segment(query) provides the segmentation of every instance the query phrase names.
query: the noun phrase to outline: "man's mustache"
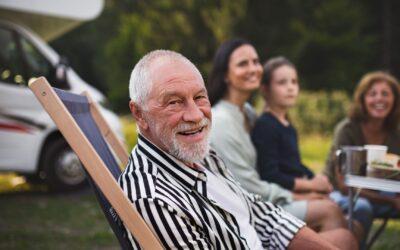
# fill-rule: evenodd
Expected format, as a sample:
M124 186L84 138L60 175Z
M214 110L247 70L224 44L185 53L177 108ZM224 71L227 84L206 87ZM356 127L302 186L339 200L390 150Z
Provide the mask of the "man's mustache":
M200 122L196 123L188 122L183 122L178 125L174 130L174 132L179 133L177 132L182 132L194 130L200 129L204 127L208 127L210 124L210 120L207 118L203 118Z

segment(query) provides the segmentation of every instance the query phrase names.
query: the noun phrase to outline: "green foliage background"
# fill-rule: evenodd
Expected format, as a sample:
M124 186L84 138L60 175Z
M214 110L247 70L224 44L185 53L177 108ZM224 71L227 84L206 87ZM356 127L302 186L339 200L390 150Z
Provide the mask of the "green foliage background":
M324 135L331 135L337 123L346 116L350 105L350 99L344 91L335 91L331 92L321 91L316 92L314 91L301 91L297 104L290 112L290 118L300 134L305 135L315 134Z
M237 36L247 38L254 43L262 60L278 55L285 55L297 65L303 89L323 91L345 90L349 95L362 75L370 70L387 69L396 75L400 73L398 66L400 62L400 19L397 14L400 9L400 1L329 0L325 1L277 0L184 0L156 0L150 1L136 0L107 0L105 9L99 18L83 25L52 43L56 50L67 56L73 68L86 80L106 92L114 109L120 113L127 113L128 92L127 88L130 72L138 59L151 50L160 48L176 50L184 54L198 66L206 80L215 50L225 40Z

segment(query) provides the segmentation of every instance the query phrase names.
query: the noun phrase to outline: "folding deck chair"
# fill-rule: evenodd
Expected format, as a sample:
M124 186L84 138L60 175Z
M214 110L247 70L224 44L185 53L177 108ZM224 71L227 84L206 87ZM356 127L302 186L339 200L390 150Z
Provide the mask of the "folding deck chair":
M106 217L120 244L123 249L131 249L128 235L123 227L122 222L142 248L147 249L163 249L158 240L152 232L126 196L116 181L121 173L121 170L113 154L104 139L105 138L118 158L121 164L126 164L128 160L128 156L123 146L105 121L96 105L87 94L83 96L70 93L56 88L52 88L44 77L40 77L29 85L29 86L57 126L71 147L76 153L83 164L89 180L95 191L96 196Z

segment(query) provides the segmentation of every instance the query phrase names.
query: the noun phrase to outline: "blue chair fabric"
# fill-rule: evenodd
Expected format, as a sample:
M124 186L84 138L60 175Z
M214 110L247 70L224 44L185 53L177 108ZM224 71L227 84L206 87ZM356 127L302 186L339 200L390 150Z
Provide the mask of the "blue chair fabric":
M119 166L95 122L91 114L89 101L86 96L74 94L57 88L53 88L58 96L71 114L76 122L83 132L116 180L117 180L121 173ZM85 170L88 179L90 184L94 190L97 199L108 221L122 248L123 249L132 249L127 233L123 226L122 222L116 212L90 176Z

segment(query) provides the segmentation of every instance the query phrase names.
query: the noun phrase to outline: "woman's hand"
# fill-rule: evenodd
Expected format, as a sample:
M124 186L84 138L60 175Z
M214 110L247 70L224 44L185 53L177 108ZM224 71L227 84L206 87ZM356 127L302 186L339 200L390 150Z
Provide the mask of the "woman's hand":
M326 176L321 174L317 174L311 179L301 178L297 178L295 179L295 183L293 191L296 192L300 193L307 192L315 192L325 194L327 194L333 191L333 188L331 184Z

